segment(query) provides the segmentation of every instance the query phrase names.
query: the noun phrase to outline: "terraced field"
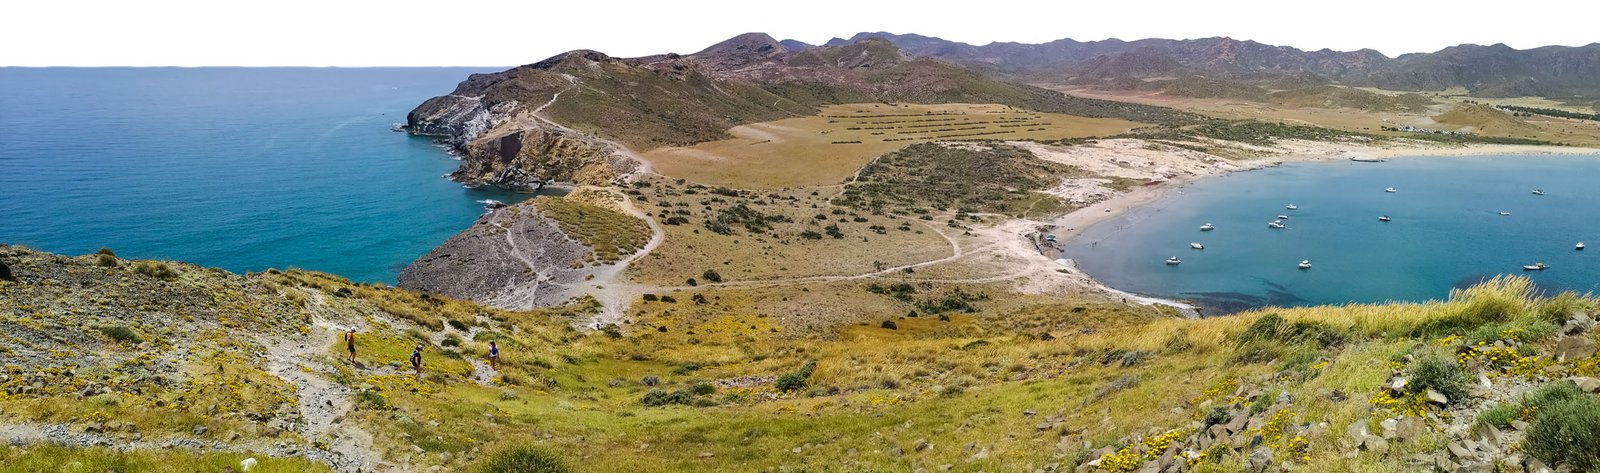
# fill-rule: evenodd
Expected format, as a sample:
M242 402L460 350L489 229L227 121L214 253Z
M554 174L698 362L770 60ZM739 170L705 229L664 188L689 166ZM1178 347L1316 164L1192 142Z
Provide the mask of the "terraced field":
M998 104L942 104L934 105L866 103L824 107L818 116L794 118L741 126L728 130L735 138L697 144L692 146L659 148L643 154L656 170L666 175L710 185L736 185L743 188L775 188L838 184L850 178L855 171L873 158L914 143L940 140L1019 139L1052 139L1113 135L1139 127L1140 123L1114 118L1088 118L1070 115L1034 112Z

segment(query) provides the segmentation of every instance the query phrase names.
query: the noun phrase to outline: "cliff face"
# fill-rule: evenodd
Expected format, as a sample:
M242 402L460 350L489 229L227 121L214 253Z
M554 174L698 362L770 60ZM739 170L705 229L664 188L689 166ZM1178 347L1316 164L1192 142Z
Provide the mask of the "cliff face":
M486 214L471 227L453 237L403 270L397 281L401 288L477 301L499 307L522 309L558 304L574 296L568 287L583 280L592 271L583 263L594 250L565 235L555 221L544 217L530 201Z

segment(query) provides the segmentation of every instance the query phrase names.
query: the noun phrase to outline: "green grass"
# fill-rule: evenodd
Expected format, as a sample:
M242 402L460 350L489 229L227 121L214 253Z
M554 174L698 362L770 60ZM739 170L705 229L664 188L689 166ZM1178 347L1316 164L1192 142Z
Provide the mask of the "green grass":
M535 204L545 216L557 221L564 233L594 250L594 258L600 262L613 262L634 253L644 246L650 239L650 230L643 221L621 212L567 198L544 198L535 200Z
M275 458L264 455L251 455L232 453L196 453L184 450L160 450L123 452L102 448L78 448L49 445L22 447L0 445L0 472L9 473L59 472L64 473L98 473L114 471L119 473L164 472L239 471L242 459L255 458L258 462L252 473L332 472L326 465L301 458Z

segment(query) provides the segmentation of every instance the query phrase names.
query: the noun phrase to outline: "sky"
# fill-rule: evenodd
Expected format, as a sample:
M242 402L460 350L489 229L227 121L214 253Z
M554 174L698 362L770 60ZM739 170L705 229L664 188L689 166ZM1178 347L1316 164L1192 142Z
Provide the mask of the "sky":
M505 66L531 63L572 49L590 49L625 57L671 52L690 53L740 33L758 31L815 44L863 31L915 33L976 44L999 42L1039 43L1067 37L1076 40L1229 37L1308 49L1374 49L1389 55L1432 51L1460 43L1505 44L1520 49L1549 45L1577 46L1600 41L1593 18L1600 17L1600 2L1575 0L1522 0L1484 9L1475 1L1335 0L1313 1L1256 0L1036 1L987 0L982 2L815 0L779 2L731 1L491 0L10 0L0 21L0 66Z

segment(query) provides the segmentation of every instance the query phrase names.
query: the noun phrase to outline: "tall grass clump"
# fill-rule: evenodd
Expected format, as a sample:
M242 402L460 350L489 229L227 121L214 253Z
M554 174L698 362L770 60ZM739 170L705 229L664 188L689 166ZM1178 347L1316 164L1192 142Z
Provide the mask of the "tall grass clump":
M1518 276L1497 276L1465 289L1452 290L1448 302L1450 309L1443 316L1423 321L1410 331L1412 336L1431 337L1454 333L1462 333L1487 324L1509 322L1525 314L1537 298L1531 279Z
M560 458L552 454L530 447L514 447L494 454L477 470L482 473L567 473L572 471Z

